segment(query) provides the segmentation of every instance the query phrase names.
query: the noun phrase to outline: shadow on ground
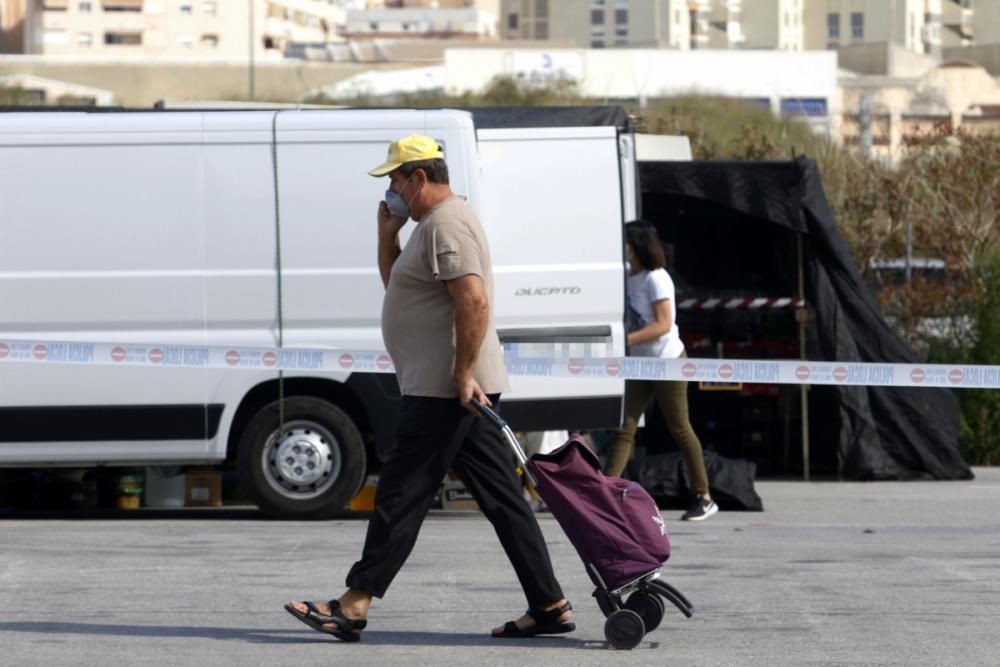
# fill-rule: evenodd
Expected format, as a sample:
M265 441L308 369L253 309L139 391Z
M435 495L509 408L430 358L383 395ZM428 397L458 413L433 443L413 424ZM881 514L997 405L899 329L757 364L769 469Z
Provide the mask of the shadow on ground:
M128 625L86 623L21 621L17 622L0 622L0 632L31 633L50 636L64 635L112 636L161 638L168 637L223 640L265 644L304 644L331 643L353 646L314 632L296 633L290 630L267 630L217 627ZM389 631L366 630L359 645L402 646L458 646L481 647L516 646L537 649L577 649L581 650L610 649L606 642L580 640L567 637L540 637L529 639L497 639L478 633L399 632ZM643 642L636 650L659 648L658 642Z

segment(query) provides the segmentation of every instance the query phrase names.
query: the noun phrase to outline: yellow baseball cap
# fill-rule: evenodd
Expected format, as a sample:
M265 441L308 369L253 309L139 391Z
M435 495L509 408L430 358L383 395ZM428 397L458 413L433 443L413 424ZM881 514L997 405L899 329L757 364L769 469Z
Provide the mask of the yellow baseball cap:
M423 135L411 135L390 143L386 162L368 172L372 176L378 177L385 176L405 163L440 158L444 157L442 152L436 141L430 137Z

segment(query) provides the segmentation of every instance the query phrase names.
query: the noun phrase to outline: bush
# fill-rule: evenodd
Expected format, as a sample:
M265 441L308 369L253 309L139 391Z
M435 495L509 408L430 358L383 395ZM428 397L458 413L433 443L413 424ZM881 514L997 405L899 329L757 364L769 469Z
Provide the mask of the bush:
M937 341L931 345L931 361L967 365L995 365L1000 359L1000 253L991 256L971 272L974 296L965 300L958 316L967 317L971 325L967 339L960 336L948 341ZM1000 465L1000 391L985 389L959 390L961 409L961 444L963 457L972 465Z
M558 106L593 103L580 97L576 83L568 79L559 79L543 82L528 80L517 80L507 76L496 76L484 90L478 93L469 92L458 95L452 95L442 92L399 93L386 97L375 97L363 93L347 100L335 101L322 95L306 98L304 102L312 104L341 104L356 108L390 106L410 108L471 107L506 106Z
M19 105L23 104L27 101L25 92L19 88L0 85L0 106L7 105Z

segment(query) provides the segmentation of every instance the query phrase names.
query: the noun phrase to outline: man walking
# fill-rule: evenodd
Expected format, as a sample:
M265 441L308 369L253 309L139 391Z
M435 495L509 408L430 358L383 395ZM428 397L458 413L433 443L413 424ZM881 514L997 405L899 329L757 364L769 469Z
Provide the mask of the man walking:
M372 597L382 597L413 548L435 492L449 468L456 471L493 525L530 605L527 614L492 631L494 637L523 637L574 631L571 609L554 575L546 546L534 515L524 498L508 452L496 429L475 416L470 399L498 408L501 393L509 389L502 353L492 318L493 278L488 242L478 219L466 202L452 192L442 151L432 138L413 134L390 144L387 161L368 173L375 177L389 176L390 186L378 208L378 266L386 291L382 313L382 336L396 369L402 395L396 442L384 461L361 560L354 565L346 577L347 592L326 604L292 601L284 608L312 628L350 642L360 639ZM404 248L400 247L399 232L411 217L419 224Z

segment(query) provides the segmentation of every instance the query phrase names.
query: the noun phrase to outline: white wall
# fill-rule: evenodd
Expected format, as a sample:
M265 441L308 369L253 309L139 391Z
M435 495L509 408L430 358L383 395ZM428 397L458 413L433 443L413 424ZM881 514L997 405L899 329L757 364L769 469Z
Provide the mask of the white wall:
M445 87L451 93L482 90L496 74L523 78L552 78L561 73L578 81L582 95L598 99L628 99L696 93L752 98L768 98L776 111L782 98L821 98L827 100L831 115L839 111L836 51L781 52L777 51L690 51L617 49L610 50L557 49L553 50L449 49L445 53Z

